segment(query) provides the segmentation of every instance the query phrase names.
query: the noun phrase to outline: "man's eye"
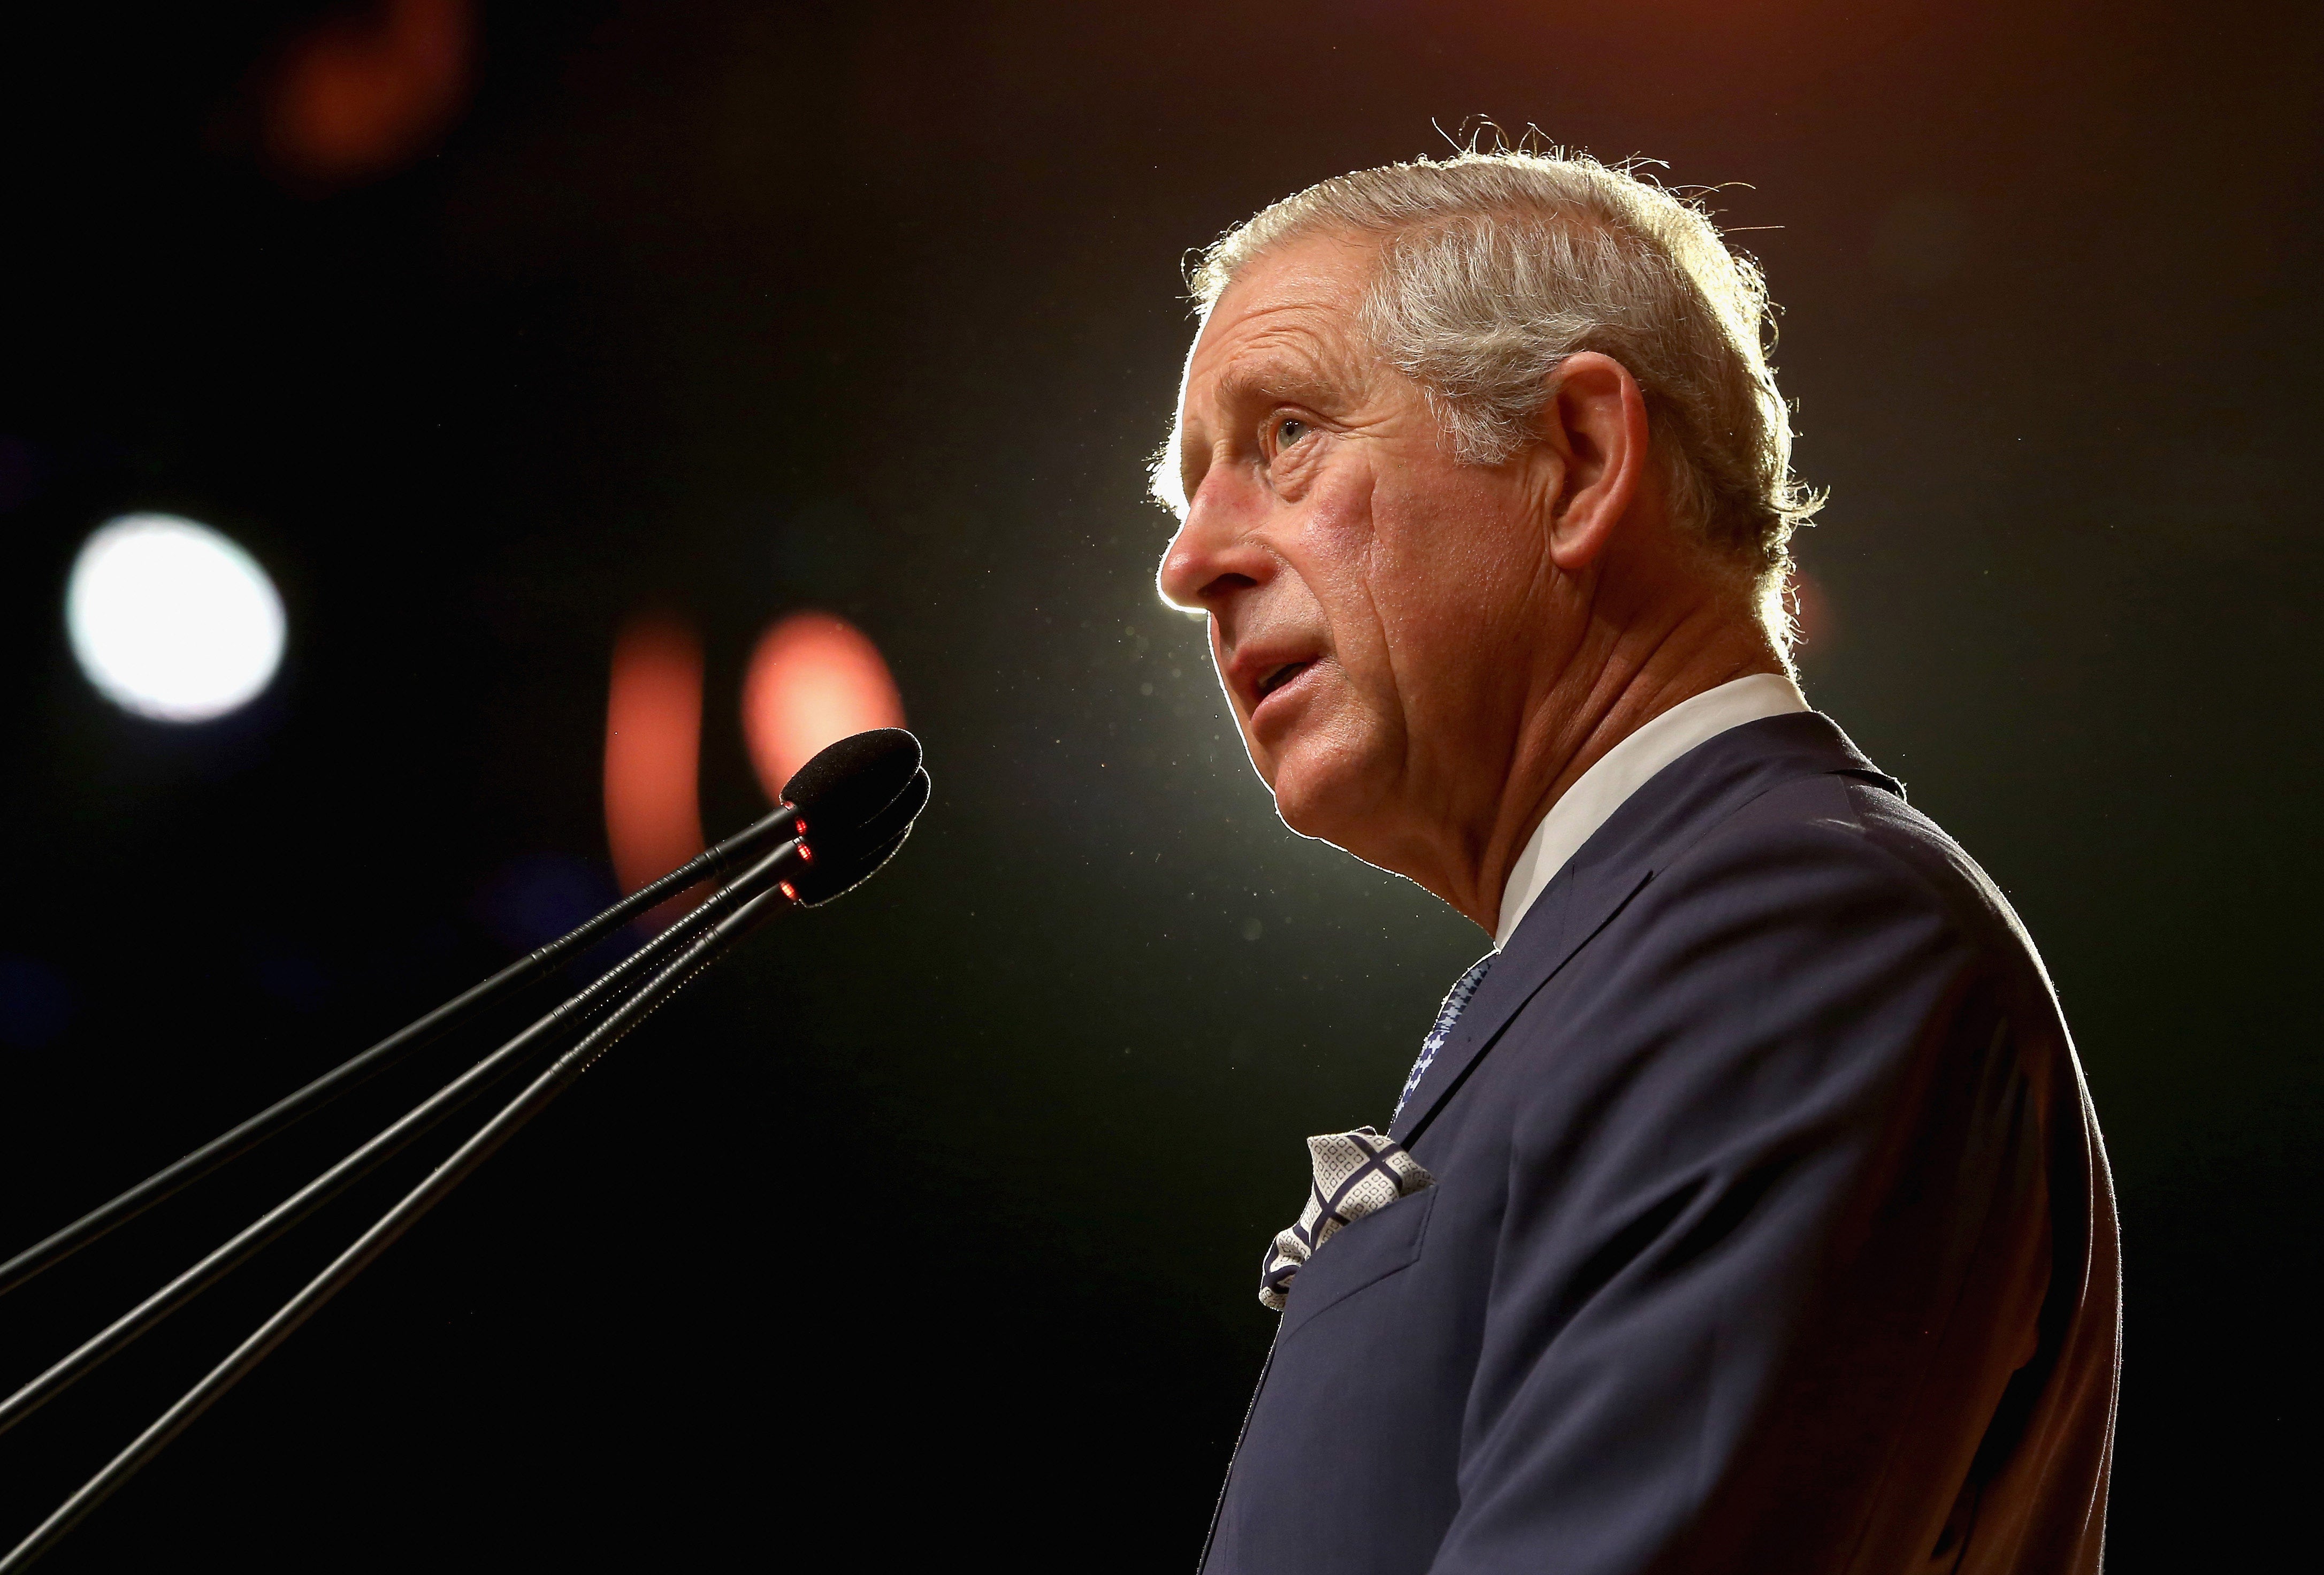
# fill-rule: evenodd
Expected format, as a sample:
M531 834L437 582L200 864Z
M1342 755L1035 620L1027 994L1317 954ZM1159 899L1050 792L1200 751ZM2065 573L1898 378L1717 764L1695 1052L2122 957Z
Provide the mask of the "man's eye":
M1295 418L1283 418L1277 421L1276 430L1276 446L1278 451L1291 447L1305 437L1310 429L1307 423Z

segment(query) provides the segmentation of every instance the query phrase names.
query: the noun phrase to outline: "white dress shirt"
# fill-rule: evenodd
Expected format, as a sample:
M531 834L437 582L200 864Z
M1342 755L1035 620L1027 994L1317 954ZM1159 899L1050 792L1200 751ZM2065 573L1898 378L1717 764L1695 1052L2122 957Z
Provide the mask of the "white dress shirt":
M1502 898L1494 944L1497 952L1505 947L1533 903L1583 843L1640 787L1680 756L1720 732L1750 722L1810 709L1794 680L1781 674L1757 674L1733 680L1685 700L1637 728L1594 764L1551 806L1512 868Z

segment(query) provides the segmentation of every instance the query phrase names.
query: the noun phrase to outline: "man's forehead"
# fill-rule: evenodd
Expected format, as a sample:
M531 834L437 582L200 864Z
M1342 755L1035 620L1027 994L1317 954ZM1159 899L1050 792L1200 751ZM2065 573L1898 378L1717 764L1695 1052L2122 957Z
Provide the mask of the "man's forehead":
M1247 387L1312 381L1351 371L1351 357L1359 300L1369 271L1370 247L1353 240L1319 235L1254 259L1225 290L1205 320L1188 361L1185 391L1190 404L1205 392L1230 397Z

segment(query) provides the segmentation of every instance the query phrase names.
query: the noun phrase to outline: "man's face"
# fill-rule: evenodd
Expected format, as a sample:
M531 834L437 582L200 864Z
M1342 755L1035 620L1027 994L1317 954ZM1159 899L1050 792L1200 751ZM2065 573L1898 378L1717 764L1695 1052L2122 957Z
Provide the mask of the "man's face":
M1553 580L1541 487L1556 484L1537 460L1490 466L1456 465L1416 382L1378 361L1356 323L1372 254L1368 244L1323 235L1291 244L1249 264L1212 310L1187 365L1176 452L1189 511L1159 569L1159 589L1175 605L1208 612L1213 653L1254 762L1288 825L1395 870L1467 824L1506 779L1548 623Z

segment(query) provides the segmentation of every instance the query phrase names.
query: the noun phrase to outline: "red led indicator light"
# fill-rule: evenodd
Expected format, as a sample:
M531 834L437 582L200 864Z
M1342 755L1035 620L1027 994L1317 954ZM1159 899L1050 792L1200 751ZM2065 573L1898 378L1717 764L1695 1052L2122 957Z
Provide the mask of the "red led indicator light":
M779 882L779 888L785 897L794 902L798 902L798 895L794 886L788 881Z

